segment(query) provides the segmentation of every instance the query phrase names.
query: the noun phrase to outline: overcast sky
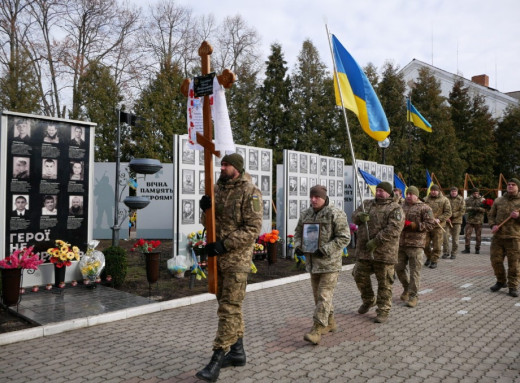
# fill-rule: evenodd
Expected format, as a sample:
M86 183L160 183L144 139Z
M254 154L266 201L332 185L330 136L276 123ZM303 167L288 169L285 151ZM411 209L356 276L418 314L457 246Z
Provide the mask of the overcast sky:
M332 64L325 26L335 35L361 66L371 62L380 69L387 59L402 68L414 58L469 79L475 75L488 74L490 86L502 92L520 91L520 0L296 0L176 0L176 4L192 8L194 15L214 14L218 24L227 16L241 15L249 26L256 28L262 40L262 55L264 62L270 52L270 45L275 42L281 44L286 60L292 70L305 39L309 38L318 49L322 61L330 68ZM152 3L162 0L146 0Z

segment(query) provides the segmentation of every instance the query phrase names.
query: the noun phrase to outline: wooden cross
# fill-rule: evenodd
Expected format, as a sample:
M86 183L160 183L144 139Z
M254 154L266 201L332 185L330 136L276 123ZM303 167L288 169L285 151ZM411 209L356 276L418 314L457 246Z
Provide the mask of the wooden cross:
M205 211L205 222L207 242L211 243L216 241L214 195L213 154L220 158L220 152L215 150L215 146L212 140L213 132L210 101L210 97L204 97L203 110L203 135L197 132L197 141L204 149L205 187L205 193L211 197L211 208ZM199 48L198 53L201 58L201 64L202 74L206 75L210 73L210 56L213 52L213 48L207 41L203 41ZM217 294L217 261L216 257L208 257L208 283L209 293ZM236 79L235 74L226 68L221 75L217 76L218 83L228 90ZM190 79L185 79L181 87L181 93L188 97Z

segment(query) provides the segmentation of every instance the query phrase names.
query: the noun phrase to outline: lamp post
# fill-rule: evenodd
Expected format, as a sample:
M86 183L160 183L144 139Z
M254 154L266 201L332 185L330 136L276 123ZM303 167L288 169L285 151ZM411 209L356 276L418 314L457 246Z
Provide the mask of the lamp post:
M380 141L379 140L378 145L382 150L382 164L385 164L385 152L386 148L388 148L390 144L390 140L388 137L384 139L386 140Z

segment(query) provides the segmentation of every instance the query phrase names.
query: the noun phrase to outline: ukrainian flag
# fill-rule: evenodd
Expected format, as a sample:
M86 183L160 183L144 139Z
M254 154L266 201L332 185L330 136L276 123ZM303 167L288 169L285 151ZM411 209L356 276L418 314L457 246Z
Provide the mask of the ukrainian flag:
M376 192L376 186L381 182L379 179L372 175L366 172L359 168L358 169L358 170L364 180L366 184L370 189L374 196L375 196Z
M431 133L432 131L432 127L430 123L423 117L411 103L410 99L407 99L407 121L409 121L413 123L413 125L426 131Z
M426 169L426 173L427 191L427 195L429 195L430 191L430 190L433 185L432 179L428 170L429 169Z
M383 109L369 81L363 71L353 58L334 35L332 35L333 48L335 64L338 77L335 72L334 83L336 102L337 106L342 106L350 110L356 114L363 129L370 137L378 141L383 141L390 133L389 125ZM339 78L340 88L337 83L337 77ZM339 88L341 89L341 99L340 97Z
M403 198L406 194L407 185L394 173L394 185L401 190Z

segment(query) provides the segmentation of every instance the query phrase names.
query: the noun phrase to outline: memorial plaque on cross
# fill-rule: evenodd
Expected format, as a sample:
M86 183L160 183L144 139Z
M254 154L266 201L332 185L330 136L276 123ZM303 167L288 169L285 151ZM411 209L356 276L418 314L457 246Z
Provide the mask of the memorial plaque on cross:
M197 133L197 143L201 145L204 149L205 187L206 194L210 196L212 204L211 208L205 211L205 222L207 241L209 243L216 241L214 197L213 155L221 157L220 152L215 150L215 146L212 140L213 134L213 129L211 112L210 97L204 97L203 108L203 134ZM199 48L198 53L201 58L202 77L198 79L201 84L201 92L207 93L207 86L210 73L210 56L213 51L212 46L205 40ZM217 257L208 257L208 283L209 293L217 294ZM225 69L222 74L217 76L218 83L228 90L236 79L235 75L229 70ZM181 87L181 92L188 98L190 79L185 79Z

